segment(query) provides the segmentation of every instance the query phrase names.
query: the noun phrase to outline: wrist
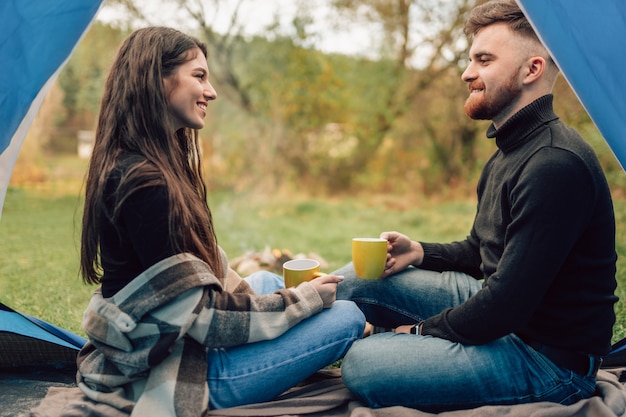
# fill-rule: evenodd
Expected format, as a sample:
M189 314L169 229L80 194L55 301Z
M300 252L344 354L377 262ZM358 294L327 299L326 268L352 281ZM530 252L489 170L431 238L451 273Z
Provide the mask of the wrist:
M422 331L423 321L421 321L413 326L412 328L411 326L410 333L413 334L418 335L422 335Z
M414 259L411 265L416 266L416 267L422 264L424 257L424 251L423 247L420 242L415 241L411 241L411 250L414 255L413 257Z

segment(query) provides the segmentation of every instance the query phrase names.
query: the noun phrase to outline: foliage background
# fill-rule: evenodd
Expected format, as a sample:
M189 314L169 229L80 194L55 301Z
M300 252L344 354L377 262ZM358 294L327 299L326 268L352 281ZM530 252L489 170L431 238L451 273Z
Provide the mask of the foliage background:
M472 196L477 175L496 145L484 136L488 123L471 121L462 111L467 89L460 77L466 63L467 43L462 33L462 22L476 0L325 0L326 7L334 13L333 25L343 27L358 25L371 29L371 49L357 54L327 53L314 48L320 35L313 7L299 0L291 21L283 23L277 10L275 22L250 35L237 17L256 2L241 0L230 18L231 25L218 32L212 12L228 0L161 2L179 7L179 19L170 18L166 23L182 22L179 27L206 41L210 48L209 69L220 99L210 105L206 127L201 132L204 144L207 179L212 190L255 190L271 193L287 189L306 189L315 194L330 196L356 192L409 194L430 197ZM163 23L163 15L154 13L154 3L138 0L112 0L108 4L123 11L117 20L96 21L77 48L45 102L27 140L29 148L21 156L12 185L43 179L36 162L49 153L75 153L77 132L95 129L104 80L120 42L136 27ZM625 182L622 169L564 79L560 78L555 89L555 108L564 121L581 131L595 148L616 193L622 194Z

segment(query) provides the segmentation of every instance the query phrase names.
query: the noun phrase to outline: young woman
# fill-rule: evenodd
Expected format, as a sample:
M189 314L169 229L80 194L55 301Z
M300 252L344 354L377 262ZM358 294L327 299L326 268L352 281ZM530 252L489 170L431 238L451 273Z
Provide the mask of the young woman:
M203 128L207 105L218 96L209 81L206 46L198 40L171 28L151 27L135 31L122 44L106 82L87 181L82 237L81 272L85 283L100 284L85 314L84 327L90 340L78 356L78 384L90 399L126 410L161 410L180 407L221 408L270 400L324 366L339 359L362 334L365 322L361 311L351 302L334 300L339 276L327 275L292 288L258 296L230 267L217 242L202 176L197 129Z

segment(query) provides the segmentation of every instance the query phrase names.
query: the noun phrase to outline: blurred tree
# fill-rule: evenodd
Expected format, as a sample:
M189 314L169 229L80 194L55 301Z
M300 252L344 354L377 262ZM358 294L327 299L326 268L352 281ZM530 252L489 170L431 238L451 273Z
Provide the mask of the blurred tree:
M240 71L237 67L235 56L236 49L246 42L243 32L243 26L239 19L239 13L246 0L174 0L168 3L178 12L177 16L164 16L159 13L154 14L150 6L160 6L155 2L149 2L141 0L110 0L109 6L121 8L119 25L133 26L157 25L161 24L164 17L169 21L169 26L178 27L177 21L184 22L190 32L195 32L207 42L210 64L211 76L224 88L223 93L247 112L254 113L254 105L249 96L248 86L243 84ZM221 10L233 6L226 25L216 22L220 15ZM219 24L225 30L218 32L215 28Z
M40 108L29 129L18 157L10 179L10 185L15 186L31 183L41 182L46 179L46 172L43 161L46 149L57 133L56 125L62 108L63 92L56 82L48 92L45 97Z
M476 140L484 136L484 125L468 119L462 111L467 92L460 76L466 62L467 43L462 31L467 12L480 0L330 0L336 20L317 26L310 4L305 1L293 1L297 11L287 28L276 9L274 22L253 35L247 32L242 15L252 0L174 0L166 4L177 11L171 14L161 11L165 4L136 0L110 0L107 7L121 7L124 12L116 27L168 24L196 34L208 42L211 77L220 98L228 99L212 108L207 120L208 128L202 131L211 172L219 175L214 184L221 187L248 185L274 187L289 184L334 192L348 190L355 184L367 184L369 189L396 190L402 182L413 191L440 192L446 185L471 184L485 158L485 149L492 150L491 142ZM64 81L68 118L86 123L101 87L105 71L99 60L92 61L88 50L79 49L75 65L68 65ZM370 27L371 47L366 56L325 54L315 49L316 41L329 23L345 28L354 25ZM95 50L107 49L103 59L110 59L121 39L114 39L125 30L117 30L102 46L90 47ZM107 28L99 28L99 37L83 41L98 42ZM218 12L230 7L226 17ZM82 108L80 117L71 111ZM578 115L580 111L572 107L571 114Z
M424 150L430 151L429 158L433 160L429 167L436 166L444 172L438 177L447 184L458 181L466 170L460 167L474 161L471 157L477 130L462 117L442 117L441 112L459 113L455 108L467 91L439 81L452 73L457 75L467 49L463 28L466 15L475 2L468 0L333 0L334 6L346 16L351 16L371 22L382 28L379 46L381 59L379 63L387 65L378 80L382 88L368 109L359 109L355 114L368 116L352 121L356 125L360 151L351 163L343 167L351 171L370 165L387 138L394 142L392 132L398 120L408 117L422 125L413 129L412 147L407 147L405 141L395 138L397 153L407 153L410 148L419 150L418 159L422 159ZM415 166L408 157L407 164L399 169L405 170ZM441 135L452 139L442 142ZM462 152L453 152L458 145ZM462 82L456 78L456 83L462 87ZM404 127L404 135L411 131ZM438 90L436 86L447 90Z
M75 149L76 134L78 130L93 130L95 127L97 115L102 95L102 90L107 73L112 60L122 39L126 36L126 32L96 20L77 47L58 78L58 82L64 93L62 102L64 111L60 112L55 124L59 127L60 134L52 138L51 147L58 149Z

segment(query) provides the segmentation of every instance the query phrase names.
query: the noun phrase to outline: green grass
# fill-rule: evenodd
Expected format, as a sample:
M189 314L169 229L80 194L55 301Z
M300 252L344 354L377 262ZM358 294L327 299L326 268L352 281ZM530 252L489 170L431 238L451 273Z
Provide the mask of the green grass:
M400 210L387 207L384 202L379 205L354 198L345 198L338 200L326 200L302 197L262 197L251 195L226 196L222 195L213 197L210 202L220 245L225 249L231 258L250 250L261 250L267 245L273 248L288 249L293 253L315 252L329 262L331 270L351 261L351 238L356 237L377 237L384 230L397 230L424 239L462 239L470 227L473 214L473 203L447 203L432 209L417 208Z
M76 212L78 199L74 196L60 196L42 195L22 190L9 189L6 198L2 218L0 222L0 301L18 310L38 317L79 333L82 312L93 289L81 285L77 274L79 254L78 241L75 237L79 229L80 215Z
M231 259L249 250L261 251L266 246L289 249L293 254L315 252L329 262L329 270L339 267L350 260L351 237L377 236L383 230L397 230L424 241L446 241L464 238L470 227L475 207L474 201L435 202L421 202L418 206L398 205L397 197L358 198L354 197L327 200L297 196L260 196L252 194L217 194L209 197L219 241ZM77 187L49 186L39 188L9 189L0 223L0 301L20 311L46 320L79 334L84 334L81 328L81 317L94 287L83 285L78 275L80 218L82 206ZM615 200L617 221L618 279L618 296L626 300L626 201ZM614 341L626 336L626 312L622 300L616 305L617 321L614 331Z

